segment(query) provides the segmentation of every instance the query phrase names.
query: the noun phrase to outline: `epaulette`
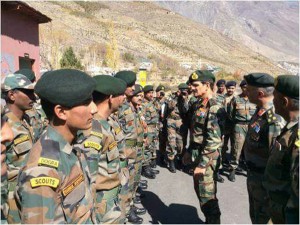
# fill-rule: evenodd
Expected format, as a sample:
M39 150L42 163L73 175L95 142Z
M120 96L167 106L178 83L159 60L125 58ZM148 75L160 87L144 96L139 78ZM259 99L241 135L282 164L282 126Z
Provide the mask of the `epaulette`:
M278 120L274 113L272 109L271 109L269 110L268 110L266 114L268 123L274 123L278 121Z

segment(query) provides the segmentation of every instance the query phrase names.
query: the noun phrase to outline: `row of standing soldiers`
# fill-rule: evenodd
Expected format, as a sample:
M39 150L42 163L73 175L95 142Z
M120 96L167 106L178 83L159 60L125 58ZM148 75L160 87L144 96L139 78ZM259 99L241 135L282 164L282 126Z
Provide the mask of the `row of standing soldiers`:
M208 71L198 70L191 74L187 84L180 84L178 94L165 101L163 85L156 89L157 96L153 103L153 86L145 86L135 85L136 75L133 71L120 71L114 77L103 75L92 78L80 71L67 69L48 72L34 85L22 71L7 76L2 87L2 95L6 102L3 119L12 127L13 137L5 143L7 172L1 174L2 183L1 192L2 205L1 216L10 223L93 223L140 223L144 221L137 215L145 213L145 209L136 207L134 203L140 203L141 192L139 188L147 186L147 182L141 180L141 174L148 178L154 178L158 171L151 169L156 167L156 152L158 148L163 161L166 161L171 172L176 172L174 160L193 169L194 187L207 223L220 223L220 210L216 193L216 181L220 179L218 172L226 148L222 144L222 138L235 133L230 163L230 179L234 181L235 170L238 166L240 153L243 149L248 171L248 185L251 218L253 223L259 223L262 216L270 217L271 213L264 210L269 204L270 196L276 196L272 179L263 179L267 162L270 155L269 149L280 132L281 118L274 113L274 107L270 102L260 107L260 97L250 97L253 89L266 88L274 86L269 74L249 74L241 84L242 93L226 103L226 98L219 93L215 94L213 90L215 79L214 75ZM291 190L295 181L286 176L287 200L293 195L292 204L286 205L282 203L281 207L292 215L295 209L295 196L298 196L297 187ZM43 110L32 106L36 100L34 92L39 96ZM227 132L226 121L234 121L234 132ZM228 82L226 95L230 95L230 87L235 86L234 82ZM261 202L261 190L269 190ZM293 153L291 160L295 165L297 154ZM297 178L297 171L291 168L292 176ZM186 150L188 131L190 142ZM297 144L298 137L290 142ZM246 90L247 83L252 91ZM258 105L257 109L249 101ZM193 92L192 98L187 94Z

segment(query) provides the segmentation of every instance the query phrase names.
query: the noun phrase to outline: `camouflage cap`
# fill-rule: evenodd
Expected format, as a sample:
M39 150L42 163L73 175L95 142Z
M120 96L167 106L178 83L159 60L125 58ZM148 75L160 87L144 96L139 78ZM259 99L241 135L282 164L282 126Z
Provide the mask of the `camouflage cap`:
M4 79L4 80L1 86L1 90L2 92L6 92L10 90L17 89L29 89L33 90L35 85L25 76L21 74L8 74Z
M122 70L124 71L120 71L115 74L115 77L123 80L126 82L127 86L133 86L135 84L136 80L136 73L132 71Z
M92 93L95 89L96 83L94 79L85 73L79 70L71 69L61 69L57 70L54 70L47 73L42 76L37 83L35 87L35 91L40 98L49 102L53 104L61 105L67 107L73 107L79 105L92 98Z
M143 89L144 92L149 92L154 90L153 87L153 85L146 85Z
M25 69L21 69L13 73L16 74L21 74L25 76L32 82L34 82L36 79L34 72L30 69L29 69L23 68Z
M284 95L293 99L295 99L299 100L299 76L293 75L279 75L275 80L274 85L276 90Z
M188 89L189 87L186 83L182 83L178 85L178 89L183 90L184 89Z
M163 85L160 85L156 88L156 92L163 91L165 91L165 87Z
M236 86L236 82L234 81L230 81L226 82L225 86L228 87L232 86Z
M133 93L133 97L134 96L142 92L143 92L143 87L141 85L137 84L135 84L135 89Z
M252 74L245 75L244 78L246 80L247 84L252 86L259 87L267 87L274 86L274 78L270 75L266 73L250 73Z
M107 75L98 75L93 77L96 82L96 87L94 91L94 92L98 92L103 94L106 95L115 95L115 96L124 94L126 89L127 85L124 81L118 78Z
M190 83L195 82L193 81L198 81L202 82L211 81L214 83L215 81L215 77L210 71L206 70L197 70L191 74L189 78Z

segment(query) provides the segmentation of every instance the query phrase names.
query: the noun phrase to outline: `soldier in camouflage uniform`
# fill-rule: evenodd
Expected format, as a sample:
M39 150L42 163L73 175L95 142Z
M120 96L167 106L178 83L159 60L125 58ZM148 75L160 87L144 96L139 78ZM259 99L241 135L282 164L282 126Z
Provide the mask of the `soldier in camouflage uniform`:
M28 114L29 119L29 123L33 130L34 140L35 143L39 138L42 133L45 129L48 123L47 119L45 118L45 114L42 109L40 104L40 100L36 96L36 101L33 106L32 109L26 111L27 116ZM37 82L36 81L36 78L34 72L30 69L28 69L24 68L26 69L21 69L15 72L15 74L21 74L25 76L33 83Z
M1 104L1 224L7 224L8 206L7 201L8 195L7 197L8 191L7 168L6 159L6 145L11 142L12 142L14 136L11 128L7 122L7 118L4 114L4 109Z
M135 223L142 223L143 219L137 216L133 206L134 190L134 179L136 175L135 166L137 159L142 153L138 152L137 143L138 134L137 131L137 115L135 112L134 108L130 103L130 98L133 96L135 88L136 74L132 71L120 71L114 76L121 79L125 81L127 85L126 92L125 90L126 99L123 105L119 108L118 113L118 121L122 129L125 136L125 152L128 163L129 176L128 193L126 200L126 209L128 222Z
M228 112L230 120L234 125L233 134L234 140L233 151L229 153L231 154L230 161L230 169L229 180L233 182L235 181L235 171L238 167L242 149L244 144L246 135L248 130L248 124L256 109L256 105L249 102L247 94L247 84L244 79L240 84L242 91L240 95L233 97L230 103L228 108Z
M5 77L4 83L1 88L6 104L4 111L5 111L5 115L8 119L7 121L13 132L13 141L7 144L6 161L8 168L8 197L7 201L8 205L8 213L7 217L8 223L19 223L20 220L15 200L13 194L15 189L17 176L20 169L25 164L25 159L29 151L32 147L34 139L32 129L29 123L29 119L25 112L26 110L31 109L35 100L34 90L34 84L23 75L19 74L10 74Z
M226 81L223 79L221 79L216 82L217 89L216 93L220 95L224 95L226 94L226 90L225 87Z
M96 87L93 93L93 100L97 107L97 112L94 117L91 129L85 132L85 139L82 146L87 155L87 159L92 179L92 189L94 197L96 217L97 223L114 224L120 224L125 222L125 215L121 213L120 203L118 195L121 187L120 159L117 140L115 138L114 132L108 121L108 117L113 113L117 111L119 107L124 101L124 93L127 85L124 81L114 77L106 75L100 75L93 77L96 82Z
M147 142L146 149L148 148L151 154L150 162L150 166L154 168L156 167L156 152L158 148L158 144L159 122L159 116L156 109L154 104L153 103L153 86L151 85L146 85L143 90L144 92L144 101L142 109L143 113L142 114L142 118L144 118L147 125ZM149 171L153 174L158 174L159 172L158 170L154 170L154 169L147 170L147 164L143 165L144 171L144 176L149 178L149 174L146 172ZM150 175L151 178L154 175Z
M220 217L221 213L216 195L217 190L214 178L217 171L217 161L219 157L218 149L221 144L221 131L218 123L220 106L215 97L213 90L215 79L214 75L210 72L206 70L198 70L191 74L189 79L195 96L200 99L195 110L192 118L191 131L191 143L188 150L184 156L183 161L187 162L191 160L195 167L194 172L194 188L200 203L201 209L206 219L206 223L210 224L213 223L220 223Z
M270 153L270 148L276 138L280 133L281 127L281 118L274 111L273 99L274 83L274 78L268 74L262 73L252 73L244 77L247 83L247 88L249 101L257 105L257 109L251 119L249 124L243 149L247 166L247 185L249 200L250 216L252 223L256 224L261 223L266 223L270 220L269 209L269 199L266 191L262 184L265 170Z
M171 173L176 173L175 162L175 157L177 156L178 161L182 162L181 161L182 156L184 147L185 147L186 143L183 143L183 138L186 134L187 130L187 125L183 123L184 118L185 120L187 115L188 109L188 85L183 83L178 86L178 94L175 98L171 98L168 102L168 113L167 122L168 140L167 147L166 152L167 150L168 167Z
M270 199L270 216L273 224L279 224L290 223L299 224L299 146L299 77L291 75L281 75L276 78L275 83L274 100L275 112L282 116L288 123L282 130L281 134L277 137L270 150L270 154L265 171L265 178L263 183Z
M167 136L167 112L168 110L167 99L165 96L165 88L163 85L159 85L156 89L156 97L154 103L154 104L159 116L159 147L160 161L163 165L164 161L165 163L164 158L166 150Z
M232 121L230 120L229 113L229 108L230 102L234 96L235 91L236 87L236 82L234 81L228 81L225 86L226 86L227 93L224 95L225 99L224 98L225 112L224 130L223 134L224 136L222 150L222 163L225 164L223 163L229 164L229 162L227 158L226 157L226 153L228 149L229 140L230 140L231 150L230 152L233 152L234 141L233 130L234 127Z
M95 86L95 81L89 76L81 71L69 69L62 69L49 72L44 75L37 83L35 87L35 91L40 98L42 106L50 122L48 127L35 144L29 153L25 166L20 170L15 195L17 201L22 223L33 223L37 224L46 223L69 223L73 224L82 223L91 223L95 222L93 210L94 203L90 186L91 179L85 155L77 145L77 134L78 130L85 130L90 128L92 124L92 119L95 112L95 106L92 100L92 93Z

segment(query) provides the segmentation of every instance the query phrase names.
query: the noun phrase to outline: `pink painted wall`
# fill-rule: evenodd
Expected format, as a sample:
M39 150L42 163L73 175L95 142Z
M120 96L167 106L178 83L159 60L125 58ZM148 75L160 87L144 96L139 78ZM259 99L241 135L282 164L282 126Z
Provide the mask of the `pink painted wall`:
M16 11L9 11L1 10L1 77L10 73L14 72L19 69L19 56L24 58L24 53L28 53L30 59L34 59L35 61L32 68L38 78L40 75L39 38L38 23L28 16L23 15Z

